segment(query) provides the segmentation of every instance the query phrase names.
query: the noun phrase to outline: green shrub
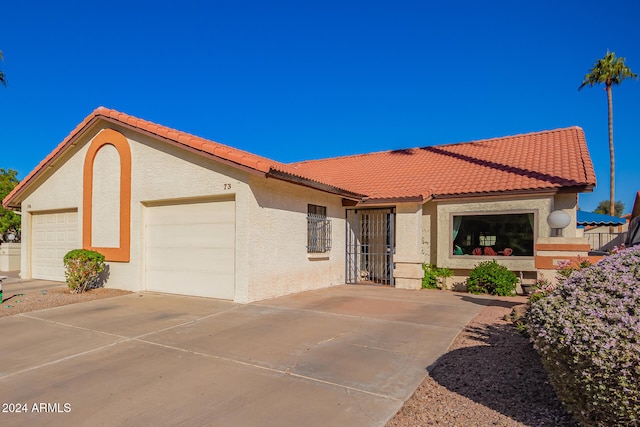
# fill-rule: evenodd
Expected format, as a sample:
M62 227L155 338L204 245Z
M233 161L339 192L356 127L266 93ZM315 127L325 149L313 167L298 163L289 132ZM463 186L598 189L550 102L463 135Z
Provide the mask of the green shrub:
M528 314L529 333L547 371L558 396L581 425L598 426L640 426L640 245L605 258L594 265L574 271L547 296L531 303Z
M423 263L422 265L424 272L422 283L422 289L440 289L441 287L438 279L443 278L451 277L453 273L450 269L445 267L439 269L436 265Z
M105 259L104 255L94 251L80 249L76 249L69 252L65 255L63 261L65 268L65 275L66 281L71 293L81 293L90 288L96 283L101 272L104 271L105 265L104 261Z
M478 294L487 293L494 295L505 296L514 295L518 279L516 274L508 270L505 266L501 265L494 260L481 262L473 268L467 281L467 290L472 293Z

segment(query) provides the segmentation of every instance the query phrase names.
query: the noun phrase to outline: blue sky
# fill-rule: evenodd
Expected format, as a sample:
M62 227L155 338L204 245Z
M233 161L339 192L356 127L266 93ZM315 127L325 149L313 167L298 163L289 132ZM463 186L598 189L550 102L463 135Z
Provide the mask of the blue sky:
M580 196L580 208L592 211L600 200L608 199L609 166L606 94L600 87L576 90L591 66L609 50L627 58L627 65L640 74L640 4L634 0L624 0L605 10L602 2L588 1L385 1L251 1L157 1L61 2L28 1L3 3L0 42L5 59L0 65L10 85L0 89L0 167L16 169L23 178L94 108L103 106L285 162L368 152L467 141L577 125L584 129L598 179L597 190ZM640 81L626 81L613 92L616 157L616 199L623 200L629 212L640 185Z

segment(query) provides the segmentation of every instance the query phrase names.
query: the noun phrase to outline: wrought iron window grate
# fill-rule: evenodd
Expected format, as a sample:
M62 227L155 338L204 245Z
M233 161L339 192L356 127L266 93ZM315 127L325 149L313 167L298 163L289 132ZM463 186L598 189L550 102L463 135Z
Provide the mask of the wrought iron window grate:
M308 253L322 253L330 251L331 247L331 220L327 219L325 215L322 215L309 213L307 216L308 238L307 249Z

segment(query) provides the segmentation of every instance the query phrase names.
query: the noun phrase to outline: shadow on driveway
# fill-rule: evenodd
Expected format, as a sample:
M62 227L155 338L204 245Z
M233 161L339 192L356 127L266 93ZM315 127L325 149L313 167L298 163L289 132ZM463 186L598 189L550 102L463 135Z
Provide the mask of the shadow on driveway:
M497 298L492 300L491 305L496 306L502 307L510 309L518 305L522 304L527 300L520 296L514 296L512 297L491 297L493 298ZM487 295L483 298L479 296L477 297L465 293L461 298L462 302L463 301L486 306L487 304Z

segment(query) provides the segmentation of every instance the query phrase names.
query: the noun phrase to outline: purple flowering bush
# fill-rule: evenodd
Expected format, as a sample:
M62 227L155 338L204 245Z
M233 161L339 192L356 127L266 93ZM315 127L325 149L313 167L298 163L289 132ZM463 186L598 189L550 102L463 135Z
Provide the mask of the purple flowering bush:
M528 331L560 399L580 424L601 426L640 425L640 246L635 246L604 258L595 265L575 271L555 288L547 297L531 302L527 322Z

